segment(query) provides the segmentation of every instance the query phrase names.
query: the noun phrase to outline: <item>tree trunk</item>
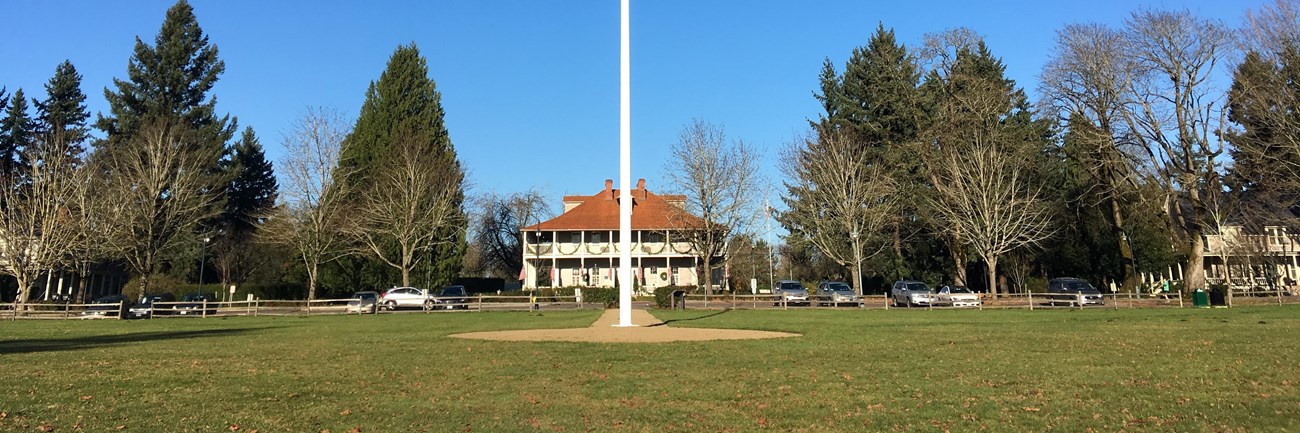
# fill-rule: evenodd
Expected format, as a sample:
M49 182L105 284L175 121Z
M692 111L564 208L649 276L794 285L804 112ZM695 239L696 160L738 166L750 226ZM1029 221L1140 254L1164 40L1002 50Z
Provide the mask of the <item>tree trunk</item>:
M853 286L856 296L861 297L863 294L862 285L861 264L862 260L861 255L861 244L859 239L855 238L853 240L854 256L854 262L851 271L853 282L852 286Z
M1137 283L1137 273L1135 267L1135 257L1131 245L1131 241L1124 232L1125 220L1120 206L1117 200L1113 198L1109 199L1112 215L1112 229L1118 240L1119 248L1121 256L1121 265L1122 291L1132 292L1136 289Z
M316 300L316 290L318 271L318 265L314 264L310 264L307 266L308 280L307 301L309 302Z
M967 286L966 262L966 258L962 251L962 246L960 242L955 239L951 239L949 253L954 266L953 281L956 286Z
M702 258L703 267L702 270L706 295L712 295L713 291L711 275L711 257L706 256Z
M410 282L410 278L411 270L409 266L403 266L401 270L401 274L402 284L403 287L411 287Z
M997 262L998 260L996 256L990 256L986 258L988 274L987 276L989 292L996 297L1000 296L1001 292L997 286L996 275Z
M1204 240L1201 235L1201 231L1198 227L1189 232L1190 242L1190 250L1188 254L1188 259L1185 265L1183 274L1185 291L1191 291L1204 288L1204 257L1203 246Z

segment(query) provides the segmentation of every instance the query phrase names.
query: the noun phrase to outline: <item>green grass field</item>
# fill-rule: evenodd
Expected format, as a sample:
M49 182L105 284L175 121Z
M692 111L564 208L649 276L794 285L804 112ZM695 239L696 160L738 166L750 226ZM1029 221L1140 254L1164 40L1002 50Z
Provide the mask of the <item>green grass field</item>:
M656 311L673 326L741 328L799 332L805 336L791 339L625 345L612 344L488 342L451 339L445 335L467 331L588 326L600 312L510 313L98 321L0 321L0 431L201 431L278 432L617 431L633 432L848 431L1215 431L1268 432L1300 431L1300 308L1288 306L1206 310L912 311Z

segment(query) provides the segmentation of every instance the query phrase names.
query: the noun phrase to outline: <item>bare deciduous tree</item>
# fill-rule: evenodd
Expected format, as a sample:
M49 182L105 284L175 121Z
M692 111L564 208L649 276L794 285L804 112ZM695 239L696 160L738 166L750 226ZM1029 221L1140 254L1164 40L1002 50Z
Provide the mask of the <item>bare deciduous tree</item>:
M346 254L343 226L346 216L344 183L338 180L345 178L339 163L340 148L347 132L340 114L334 110L326 108L309 108L282 139L285 155L279 166L286 182L281 192L285 202L277 208L277 213L269 219L264 234L271 240L291 247L304 263L308 278L307 299L314 300L316 296L320 265L333 261Z
M1165 208L1175 235L1175 243L1186 256L1183 275L1188 290L1204 288L1203 235L1208 224L1204 190L1218 174L1216 158L1223 152L1222 137L1225 111L1221 103L1224 92L1213 80L1217 67L1232 49L1231 34L1220 22L1194 17L1190 12L1143 10L1134 13L1126 22L1125 39L1127 54L1136 64L1136 74L1126 90L1125 107L1121 112L1135 140L1146 151L1145 165L1163 186L1167 195Z
M1121 273L1125 292L1135 290L1138 281L1133 250L1127 235L1127 217L1121 203L1134 199L1137 187L1136 156L1126 145L1132 143L1122 114L1128 94L1124 92L1135 73L1135 64L1125 54L1124 38L1120 32L1100 24L1073 24L1058 31L1055 53L1044 68L1041 78L1045 109L1057 113L1061 122L1088 122L1091 128L1074 127L1069 129L1080 146L1077 153L1068 156L1077 159L1093 182L1089 196L1108 211L1111 230L1116 239L1121 259Z
M673 238L686 240L702 265L697 271L703 276L706 293L713 294L712 270L717 266L716 258L725 254L728 242L734 234L747 231L756 219L759 193L762 189L757 151L739 139L730 143L726 140L724 128L695 118L679 132L677 141L670 148L671 157L664 170L673 189L683 194L685 198L684 207L670 217L679 229Z
M164 253L180 244L184 234L191 233L199 222L218 213L222 179L211 174L220 156L220 148L199 145L198 135L184 126L165 120L149 121L127 142L99 150L96 169L102 171L105 179L103 194L98 198L109 202L103 209L108 241L106 245L115 257L122 257L141 278L140 288L147 293L150 289L150 276L157 271Z
M484 197L480 200L482 210L475 236L476 242L482 253L486 269L505 278L512 279L519 274L523 266L523 237L522 228L549 219L552 215L551 209L546 205L544 196L536 190L531 190L506 196L491 195Z
M826 131L818 136L810 135L789 149L782 159L790 197L787 201L790 209L779 217L795 237L816 247L822 255L849 269L856 294L862 295L861 265L864 261L889 247L890 240L880 236L893 220L896 207L895 195L896 187L881 165L873 165L864 145L844 133Z
M16 171L13 177L0 180L0 271L15 278L19 292L14 302L21 304L29 301L35 280L43 273L50 272L64 263L67 248L76 241L77 235L66 200L74 195L81 183L76 178L77 170L66 156L66 148L47 141L42 141L22 151L27 164Z
M975 143L959 151L947 151L930 167L940 181L935 183L936 196L932 206L937 216L949 226L961 231L963 240L986 262L988 283L991 293L998 293L996 281L998 260L1001 255L1022 247L1036 244L1051 235L1051 215L1040 199L1040 186L1034 186L1022 172L1020 155L997 144L997 140L984 143Z
M372 255L388 265L400 271L403 286L411 286L410 275L424 253L435 245L450 242L452 239L440 239L440 233L454 221L465 216L458 203L459 191L464 174L457 163L447 164L439 162L440 155L420 146L416 141L400 140L391 147L392 151L370 181L371 191L361 197L359 206L351 217L347 230L358 243L360 251Z

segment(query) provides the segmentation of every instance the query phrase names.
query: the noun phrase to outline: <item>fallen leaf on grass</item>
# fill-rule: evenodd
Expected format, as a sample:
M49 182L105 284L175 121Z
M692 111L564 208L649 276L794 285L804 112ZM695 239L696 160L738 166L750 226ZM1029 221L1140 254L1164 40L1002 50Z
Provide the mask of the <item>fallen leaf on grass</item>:
M351 413L350 409L345 409L339 413L339 415L344 416L350 415Z
M229 430L232 431L237 431L241 428L240 427L239 425L238 425L233 424L229 425Z
M36 429L41 432L52 432L56 429L52 426L47 424L43 424L36 427Z
M770 421L765 417L758 417L757 422L760 426L764 427L768 427L770 425Z
M1041 411L1041 408L1035 407L1023 407L1022 409L1025 411L1033 412L1037 412Z
M347 432L350 433L361 433L362 431L360 426L357 426Z
M119 425L115 427L115 429L119 430L123 430L127 427L124 425Z
M8 413L6 412L0 412L0 420L6 419L8 417Z
M332 432L328 429L323 429L318 433L330 433Z
M95 397L88 395L84 395L79 397L81 401L88 401L93 399Z

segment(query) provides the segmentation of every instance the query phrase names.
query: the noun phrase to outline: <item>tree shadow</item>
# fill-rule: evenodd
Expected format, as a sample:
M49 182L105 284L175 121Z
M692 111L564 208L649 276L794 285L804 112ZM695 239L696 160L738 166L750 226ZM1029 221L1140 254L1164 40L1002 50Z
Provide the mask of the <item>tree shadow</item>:
M726 309L711 312L707 314L695 317L679 319L673 319L664 321L654 324L648 326L648 327L663 326L676 322L680 322L698 320L716 316L729 312L732 309L728 308L724 308Z
M79 350L140 342L216 337L236 335L269 328L263 327L256 328L243 328L189 331L167 331L87 336L67 338L0 340L0 355Z

